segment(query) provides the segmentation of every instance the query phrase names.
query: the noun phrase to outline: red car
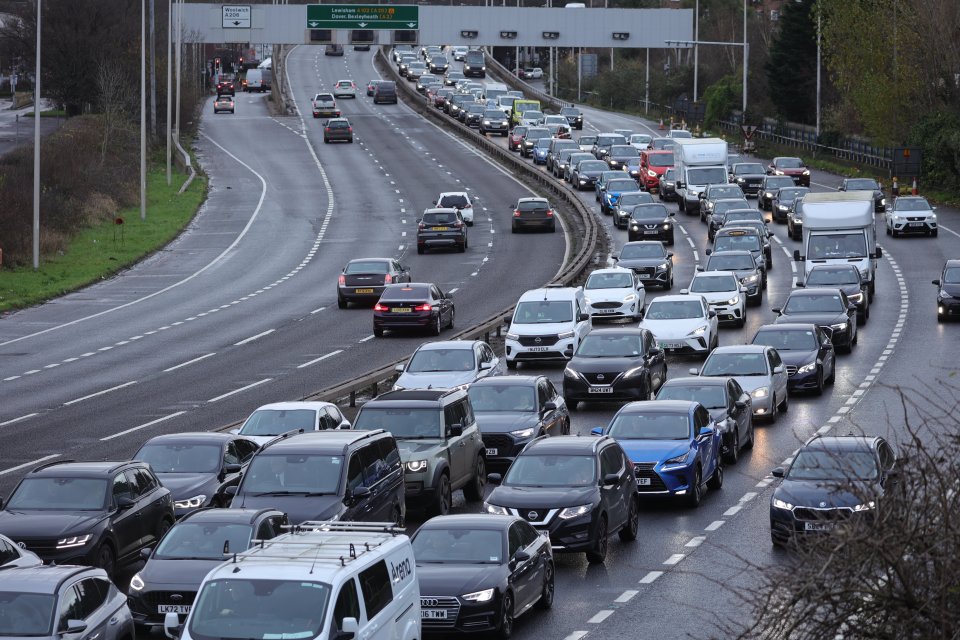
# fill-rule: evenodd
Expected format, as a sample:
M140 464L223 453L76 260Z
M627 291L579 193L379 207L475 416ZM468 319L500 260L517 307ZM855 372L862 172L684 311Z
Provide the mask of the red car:
M519 151L521 147L522 142L527 130L527 127L523 125L518 125L513 128L508 137L508 149L511 151Z
M796 157L775 157L771 165L768 166L767 175L785 175L791 177L796 185L810 187L810 172L801 159Z
M672 150L647 150L641 152L640 161L640 169L639 180L642 188L650 192L656 192L659 188L660 177L670 168L674 166L674 155Z

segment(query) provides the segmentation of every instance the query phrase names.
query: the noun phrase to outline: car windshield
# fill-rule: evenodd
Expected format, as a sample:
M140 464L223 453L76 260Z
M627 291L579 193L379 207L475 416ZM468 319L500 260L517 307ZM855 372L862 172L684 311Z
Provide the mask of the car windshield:
M503 481L504 486L562 487L573 486L591 486L597 482L597 467L595 459L590 456L566 455L542 455L530 454L518 456L508 469Z
M620 255L620 260L633 259L638 259L651 258L653 259L666 257L666 252L662 244L658 243L642 244L625 244Z
M643 352L643 343L641 335L625 335L594 333L590 333L581 342L576 352L576 357L597 358L612 358L635 357L640 356Z
M657 400L697 401L708 409L727 408L727 403L724 385L675 384L672 385L668 383L661 388L656 397Z
M326 609L331 589L328 584L298 578L294 580L231 579L207 581L202 588L189 618L189 635L195 640L261 640L314 638L320 635L326 616Z
M953 267L945 269L944 274L942 279L942 283L949 284L956 284L960 283L960 267Z
M637 148L631 145L617 145L612 147L610 152L611 156L620 157L639 157L640 152Z
M31 510L69 510L98 511L104 508L107 491L107 480L98 478L30 477L24 479L4 506L6 511Z
M552 140L551 138L541 138L536 141L534 145L537 149L545 150L548 149Z
M356 274L385 274L389 272L389 266L387 262L383 261L355 261L348 264L344 272L349 275Z
M668 154L664 153L660 153L656 154L652 154L648 155L648 165L654 167L671 167L675 164L674 160L674 156L672 153Z
M860 284L861 280L858 272L855 267L851 268L831 269L833 268L824 269L814 268L807 277L806 282L807 285L831 285Z
M734 175L751 175L766 174L763 165L751 163L742 163L734 166Z
M676 176L676 169L671 167L666 170L662 176L662 180L667 181L671 181L675 180Z
M611 147L615 145L621 145L626 144L626 140L623 136L615 134L610 135L604 135L598 136L596 145L603 147Z
M757 212L747 211L736 211L729 211L724 218L725 223L733 221L755 221L763 223L762 216L764 215L758 211Z
M665 301L655 300L649 305L647 313L645 317L651 320L668 320L702 318L704 317L704 311L701 302L696 300L681 300Z
M467 107L467 112L471 114L483 114L486 110L486 106L479 104L472 104Z
M779 351L812 351L818 348L817 338L813 330L807 329L800 330L794 329L770 329L757 332L754 338L752 344L774 347Z
M543 127L531 127L526 130L525 138L528 140L536 140L541 138L550 136L549 130Z
M612 193L635 190L637 187L637 183L632 179L625 180L612 180L607 183L607 191Z
M550 209L548 202L540 200L532 200L528 201L519 202L517 209L524 212L531 211L546 211Z
M808 192L808 190L804 188L781 188L778 194L779 201L785 201L792 200Z
M518 304L513 319L513 323L522 324L567 323L573 321L573 302L562 300L557 301L543 300L522 302Z
M797 313L807 313L828 312L839 313L843 312L843 304L839 293L832 294L809 294L791 295L787 301L783 308L783 312L788 314Z
M577 171L582 173L587 172L597 172L605 170L608 166L605 162L596 160L583 160L577 166Z
M629 140L631 144L641 144L646 145L652 140L652 136L644 134L632 134Z
M368 405L361 410L354 423L354 429L363 430L384 429L390 432L398 439L437 439L442 437L440 419L442 412L435 407L415 408L395 407L391 408Z
M655 139L650 143L652 148L656 150L665 150L672 149L675 145L674 141L670 139Z
M164 443L151 444L148 443L139 450L133 458L150 464L155 473L211 473L220 470L222 459L221 446L212 444Z
M539 105L536 103L526 102L524 101L514 102L514 108L522 114L525 114L527 111L541 113L539 109Z
M729 180L725 167L707 167L705 168L691 168L687 170L687 180L692 185L705 185L725 183Z
M708 358L701 371L701 375L708 376L768 376L767 359L766 354L761 352L751 353L742 353L714 352Z
M635 220L643 220L645 221L654 220L658 222L662 221L668 217L668 211L664 205L657 203L644 203L634 207L631 213L631 218Z
M223 560L226 554L242 551L249 547L253 532L251 524L218 523L208 522L204 523L187 521L177 524L163 537L154 554L153 558L164 559L198 559Z
M787 477L793 480L834 480L839 481L872 480L878 478L878 468L876 460L872 452L868 451L830 451L807 449L802 449L797 455L789 470Z
M516 137L522 137L526 134L527 130L527 126L515 126L512 135Z
M894 209L897 211L930 211L930 206L926 199L920 198L899 198L894 201Z
M292 431L302 429L306 431L314 430L316 422L316 411L312 409L258 409L245 421L238 434L252 436L273 436Z
M514 385L498 384L496 385L471 385L468 392L474 411L478 413L489 412L536 412L536 391L534 387L529 385Z
M517 98L510 96L500 96L498 99L498 104L503 107L512 107L513 103Z
M707 266L707 271L724 271L751 270L756 267L756 263L753 257L749 255L738 254L732 255L716 254L711 256Z
M270 454L255 455L243 480L242 489L247 494L279 495L290 494L336 495L340 480L343 457L336 455L312 454L285 454L280 451Z
M464 348L441 348L419 349L411 359L405 371L413 373L451 371L472 371L475 367L474 351L472 347Z
M644 193L629 193L621 195L619 205L622 207L641 204L656 204L652 202L652 196L648 193L642 192ZM663 215L666 216L666 208L662 206Z
M775 161L775 166L780 169L787 169L802 168L803 164L800 159L796 158L780 158Z
M724 200L719 200L714 203L714 214L717 215L722 214L728 211L738 209L747 208L751 205L744 200L735 200L728 199Z
M622 413L616 416L609 427L607 434L617 439L658 440L689 440L691 431L689 416L685 413L666 413L650 412L648 413Z
M739 250L743 250L759 252L761 249L760 240L755 234L746 234L740 235L718 235L715 240L714 249L715 253L723 251Z
M540 121L543 117L543 112L536 110L530 109L523 111L523 118L530 121Z
M583 146L588 145L592 145L596 143L596 136L581 136L578 140L578 144Z
M879 189L879 186L875 180L871 179L849 179L846 183L846 190L869 190L871 191Z
M50 636L56 601L54 595L6 591L0 591L0 636L4 637L23 636Z
M699 275L694 277L690 287L691 292L699 293L734 292L738 291L738 280L733 276L725 276Z
M764 188L768 191L775 191L782 187L791 187L794 185L793 178L786 176L768 176L764 183Z
M710 199L717 200L725 198L743 200L743 193L739 187L731 186L711 186L708 192Z
M811 235L808 244L807 259L860 258L867 256L865 240L863 233L857 233L822 235Z
M590 275L584 288L588 290L602 289L633 288L634 283L632 274L628 272L595 272Z
M424 225L452 225L458 222L456 212L452 210L445 212L431 212L423 214L422 221Z
M560 115L567 116L576 116L580 115L580 110L577 108L569 107L565 107L560 110Z
M484 118L492 120L501 120L505 119L505 115L502 111L498 110L485 110L483 114Z
M413 552L418 564L498 564L502 562L504 553L503 534L495 530L421 528L412 541Z

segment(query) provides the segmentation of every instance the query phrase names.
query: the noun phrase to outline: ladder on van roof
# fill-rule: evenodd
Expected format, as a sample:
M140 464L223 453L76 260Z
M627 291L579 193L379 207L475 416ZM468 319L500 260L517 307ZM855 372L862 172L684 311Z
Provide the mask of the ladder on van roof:
M250 548L232 557L233 563L265 559L317 563L336 563L342 567L405 532L393 523L362 523L348 522L306 521L295 525L284 525L284 529L290 529L290 533L270 540L254 540Z

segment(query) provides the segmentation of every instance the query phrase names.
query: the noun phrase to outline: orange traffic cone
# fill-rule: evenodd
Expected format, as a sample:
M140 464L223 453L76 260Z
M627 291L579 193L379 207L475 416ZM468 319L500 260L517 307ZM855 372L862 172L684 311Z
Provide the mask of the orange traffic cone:
M917 180L915 176L913 179L912 185L912 189L911 191L912 195L918 195L918 191Z
M664 130L665 128L664 122L662 117L661 116L659 123L659 128L660 130Z

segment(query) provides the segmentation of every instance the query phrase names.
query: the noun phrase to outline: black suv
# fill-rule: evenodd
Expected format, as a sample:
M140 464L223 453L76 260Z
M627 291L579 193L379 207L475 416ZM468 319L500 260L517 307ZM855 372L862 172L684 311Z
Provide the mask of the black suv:
M486 478L485 450L469 397L464 389L439 390L400 390L383 394L363 405L354 422L354 427L360 429L385 429L390 431L397 440L405 470L406 498L427 508L431 515L446 515L452 506L452 491L463 488L466 500L476 502L482 500Z
M612 255L611 258L616 261L618 266L633 270L645 285L656 285L661 287L665 290L670 290L673 285L673 253L666 250L662 242L656 241L633 241L624 244L619 255Z
M391 434L385 431L327 430L283 435L263 446L254 457L239 487L227 489L235 495L231 504L233 508L276 508L287 514L291 522L295 524L308 520L325 520L389 522L401 523L405 520L404 477L396 442Z
M45 464L28 473L18 484L8 501L0 501L0 532L41 557L45 562L59 564L83 564L97 566L112 574L118 565L137 559L141 550L156 543L174 523L174 507L170 491L163 487L148 465L142 462L78 462L65 460Z
M463 72L465 77L474 77L485 78L486 74L484 52L477 50L468 51L464 59Z
M616 532L624 542L636 540L639 523L639 499L633 465L617 442L609 437L558 436L540 438L531 442L517 457L502 479L500 474L489 474L489 482L500 485L492 491L484 505L486 513L521 516L537 529L548 533L554 550L565 552L585 552L589 563L602 563L606 558L608 537Z
M468 247L467 227L459 210L452 208L431 208L424 211L422 216L418 221L416 241L418 254L422 254L428 249L440 247L445 248L449 247L464 253Z

